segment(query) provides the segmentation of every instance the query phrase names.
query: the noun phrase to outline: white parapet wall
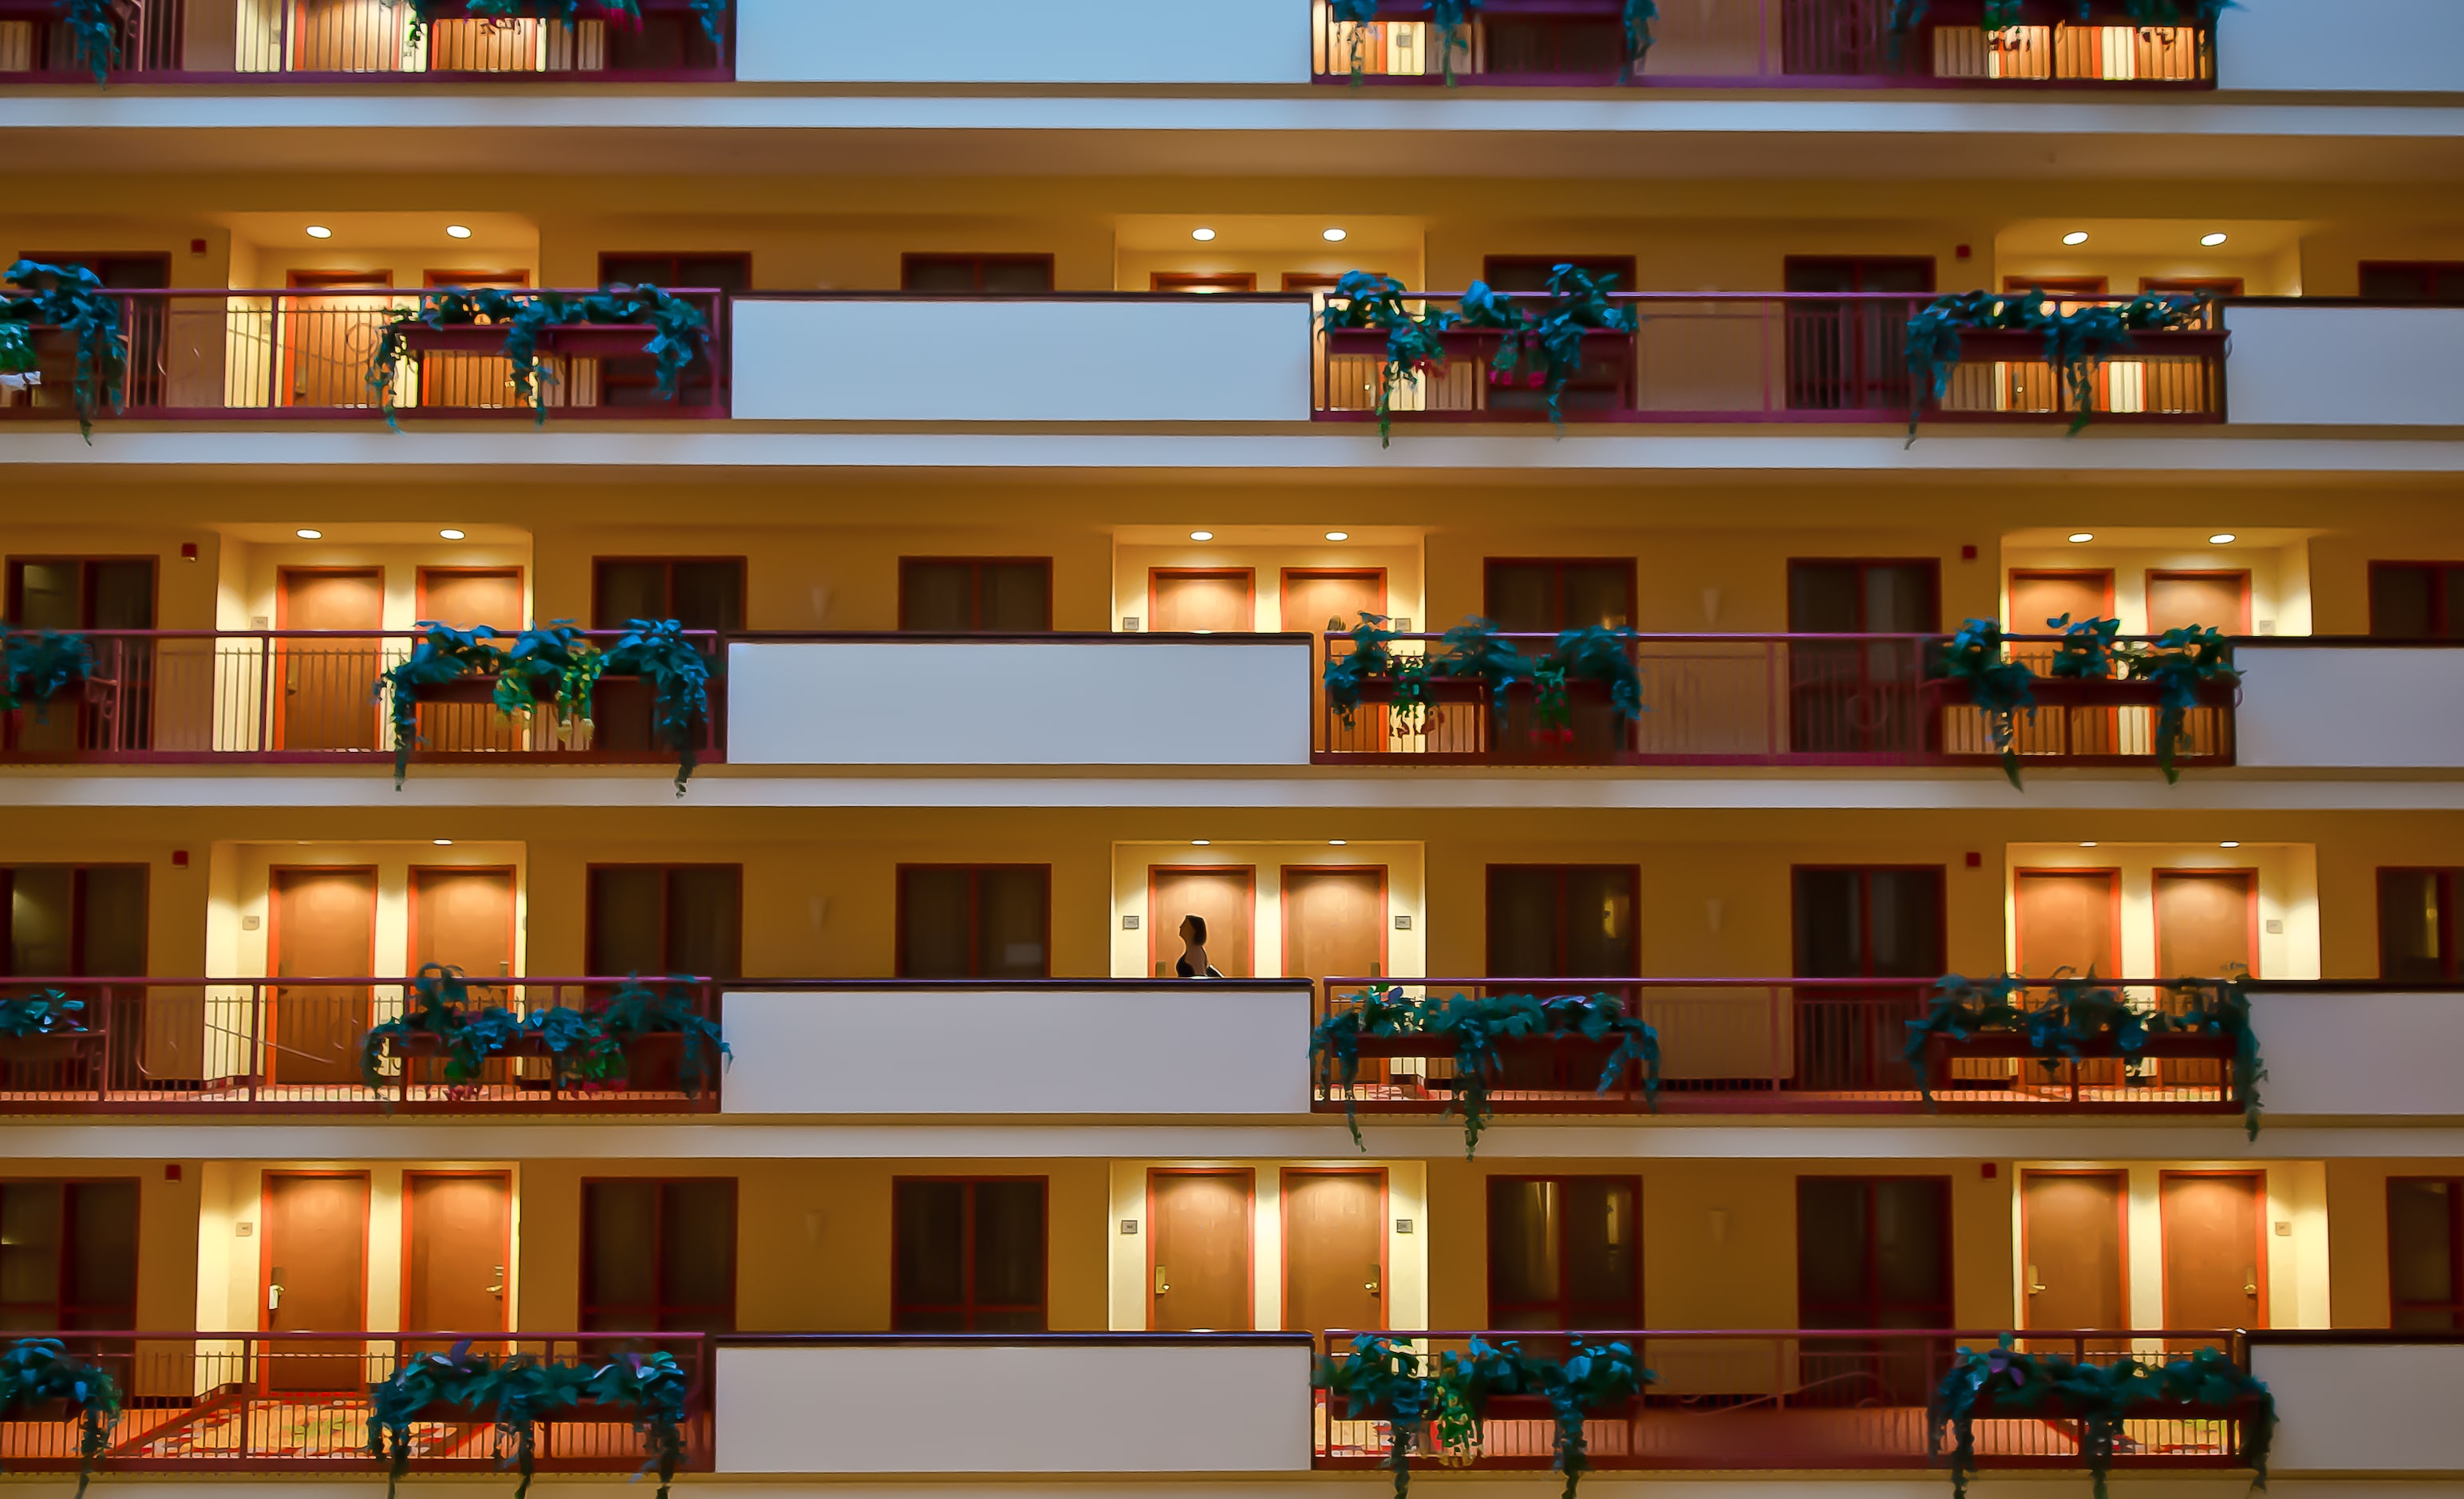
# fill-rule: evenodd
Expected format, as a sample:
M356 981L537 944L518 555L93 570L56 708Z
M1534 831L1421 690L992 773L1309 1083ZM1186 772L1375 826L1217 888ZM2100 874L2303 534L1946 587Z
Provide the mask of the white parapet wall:
M2464 1050L2464 997L2453 993L2408 993L2365 988L2340 992L2330 984L2271 989L2261 984L2252 995L2253 1024L2268 1076L2258 1090L2268 1114L2313 1118L2425 1120L2464 1117L2464 1087L2459 1087L2453 1059Z
M2464 6L2445 0L2239 0L2219 18L2218 77L2222 89L2275 92L2455 94L2463 90L2453 60L2464 54Z
M2235 715L2235 761L2240 766L2273 768L2444 768L2464 766L2464 649L2449 647L2278 646L2244 642L2234 645L2234 663L2243 671L2242 702Z
M2464 1474L2464 1423L2456 1420L2457 1391L2464 1388L2464 1343L2372 1341L2366 1334L2340 1343L2329 1334L2254 1336L2251 1351L2252 1371L2274 1394L2281 1417L2271 1458L2271 1471L2288 1475L2422 1476Z
M831 298L796 300L751 297L735 299L731 321L732 415L738 421L1138 423L1307 422L1311 408L1311 312L1306 300L1233 298ZM1149 27L1151 16L1125 23Z
M929 6L865 0L737 0L738 80L775 82L1085 84L1302 84L1310 80L1310 0L1143 0L1133 8L1112 0L935 0Z
M1305 637L1123 637L1042 642L862 641L730 645L728 657L727 758L735 764L831 766L976 765L1295 766L1309 763L1313 685Z
M1300 1474L1310 1468L1309 1344L1305 1335L1208 1339L1085 1334L1013 1342L880 1339L722 1347L716 1350L715 1466L718 1475L895 1475Z
M1309 1113L1310 985L1305 981L1053 982L975 987L955 983L730 993L724 998L725 1031L734 1054L722 1092L724 1113L750 1115L1113 1115L1304 1116Z
M2271 304L2227 307L2224 318L2231 336L2226 373L2228 425L2464 427L2464 308Z

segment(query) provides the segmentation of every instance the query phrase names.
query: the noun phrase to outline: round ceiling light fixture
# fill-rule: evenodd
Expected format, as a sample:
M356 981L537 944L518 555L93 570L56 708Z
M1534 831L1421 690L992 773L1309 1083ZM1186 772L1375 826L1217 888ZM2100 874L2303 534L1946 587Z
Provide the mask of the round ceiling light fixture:
M319 530L312 528L300 528L295 531L296 537L301 540L312 540L322 539L323 533Z
M321 240L330 239L334 231L329 228L318 225L306 226L305 231L308 236L314 239Z
M2201 245L2211 248L2225 244L2229 236L2223 232L2211 232L2202 236L2200 241Z
M1214 540L1215 533L1207 530L1195 530L1188 534L1191 540L1202 542Z
M466 240L472 238L473 233L473 230L466 226L454 224L447 226L445 231L449 237L457 240Z
M2084 543L2094 540L2094 533L2081 531L2070 534L2067 539L2071 543Z
M1348 231L1340 228L1329 228L1322 231L1322 236L1328 243L1340 243L1348 237Z
M1200 242L1212 242L1217 236L1217 232L1214 229L1206 227L1199 227L1192 230L1192 239Z
M2085 243L2088 238L2087 232L2083 231L2075 231L2065 234L2062 238L2062 243L2067 246L2076 246Z

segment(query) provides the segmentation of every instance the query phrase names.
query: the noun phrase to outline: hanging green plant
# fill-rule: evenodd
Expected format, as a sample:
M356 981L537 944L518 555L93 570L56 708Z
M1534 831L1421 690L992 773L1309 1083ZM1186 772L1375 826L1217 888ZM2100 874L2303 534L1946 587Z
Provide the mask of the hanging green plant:
M1430 11L1429 27L1441 36L1441 63L1448 84L1454 83L1453 54L1459 48L1468 53L1471 43L1465 30L1472 13L1481 8L1481 0L1419 0L1422 7ZM1352 26L1350 69L1356 84L1364 72L1366 29L1376 22L1382 0L1331 0L1331 19ZM1638 72L1654 40L1650 26L1659 14L1656 0L1622 0L1621 14L1629 71Z
M105 290L95 273L83 265L58 266L20 259L0 274L0 277L20 290L0 294L0 321L19 325L18 341L31 347L29 329L54 327L74 339L77 352L72 397L82 435L90 445L94 417L122 406L126 372L126 350L122 334L122 297Z
M1912 381L1908 442L1913 445L1925 404L1943 400L1962 354L1962 332L2034 332L2042 336L2046 360L2056 371L2073 406L2070 433L2079 432L2093 417L2097 371L2109 356L2133 349L2137 333L2192 329L2206 324L2211 300L2207 295L2186 296L2140 295L2119 304L2098 304L2055 311L2041 288L2022 294L1970 293L1941 296L1908 320L1904 360Z
M647 325L652 330L641 352L654 361L660 398L672 401L680 393L682 375L707 344L710 324L699 308L658 288L645 285L572 294L551 291L448 288L423 294L418 309L387 322L378 336L365 378L389 424L396 430L394 394L403 360L408 355L416 330L501 325L505 328L502 354L511 367L508 383L516 398L532 406L538 425L545 425L547 410L545 386L556 378L539 360L541 338L555 328Z
M469 18L502 23L519 19L545 19L571 24L580 19L582 0L405 0L412 11L409 33L414 42L422 37L426 28L443 20ZM723 19L729 0L691 0L691 7L712 45L724 48ZM593 0L596 9L637 29L641 24L638 0Z
M621 1075L627 1069L629 1046L650 1036L678 1036L678 1084L688 1097L697 1097L709 1078L709 1056L732 1063L732 1051L717 1023L704 1015L693 993L673 981L661 988L632 976L606 1001L578 1008L552 1005L518 1016L502 1006L474 1004L467 977L458 969L429 963L414 978L403 1016L369 1027L361 1040L360 1067L363 1082L373 1091L384 1091L383 1060L389 1054L406 1057L430 1049L442 1057L444 1081L452 1086L476 1082L490 1061L520 1052L547 1057L559 1085L573 1081L604 1082Z
M26 1421L44 1419L51 1407L62 1407L78 1425L77 1449L80 1462L76 1494L83 1499L95 1465L108 1452L113 1425L122 1407L122 1391L110 1371L68 1353L61 1340L47 1338L22 1338L0 1347L0 1419Z
M1998 622L1969 619L1949 642L1942 661L1945 677L1967 685L1970 701L1986 717L2007 778L2014 788L2022 788L2019 761L2015 749L2015 715L2022 710L2034 716L2035 702L2033 690L2034 674L2024 663L2009 660L2004 653L2004 637Z
M40 386L39 356L29 329L25 324L14 322L0 322L0 389L23 389Z
M1480 681L1486 684L1493 707L1502 714L1507 709L1511 686L1531 677L1531 661L1489 620L1474 617L1450 629L1441 637L1446 650L1430 663L1430 675L1441 678Z
M1397 634L1388 616L1362 611L1346 635L1353 648L1347 652L1328 651L1323 679L1328 704L1350 729L1370 684L1381 684L1396 727L1406 733L1423 732L1431 707L1428 692L1429 659L1424 655L1397 655L1391 648ZM1339 617L1329 620L1328 633L1348 632Z
M45 629L37 633L11 632L0 638L0 713L31 705L38 721L48 722L48 707L56 697L90 677L96 664L91 644L82 634Z
M2074 1422L2081 1460L2092 1475L2095 1499L2107 1499L2107 1480L2128 1420L2162 1414L2161 1407L2187 1408L2242 1422L2245 1461L2256 1471L2256 1487L2264 1488L2277 1419L2275 1400L2267 1387L2217 1348L2203 1348L2188 1357L2155 1365L2125 1357L2104 1364L2016 1352L2008 1333L1991 1349L1961 1348L1934 1394L1930 1415L1936 1430L1947 1425L1952 1439L1949 1462L1956 1499L1962 1499L1978 1469L1972 1426L1979 1414Z
M107 84L109 70L119 55L121 42L111 0L60 0L61 14L71 35L74 60L88 67L97 85Z
M487 675L499 671L504 657L494 644L501 632L485 626L460 630L434 621L421 621L418 628L424 632L406 660L385 672L375 686L375 695L388 701L393 734L394 779L399 791L406 779L411 754L419 739L416 711L423 696L470 675Z
M2141 27L2167 27L2188 26L2212 30L2224 9L2233 8L2237 0L2123 0L2123 13L2133 25ZM1902 44L1922 26L1930 11L1930 0L1894 0L1886 24L1894 57ZM2026 0L1983 0L1981 29L1990 35L2024 23ZM2075 13L2080 23L2091 21L2094 11L2093 0L2075 0Z
M85 1033L84 1003L71 999L59 989L45 989L21 997L0 996L0 1039L21 1040L34 1037Z
M1588 1447L1584 1427L1586 1417L1639 1400L1644 1386L1656 1380L1652 1371L1639 1367L1630 1345L1620 1342L1591 1343L1579 1336L1570 1336L1565 1359L1526 1359L1526 1378L1550 1403L1554 1426L1553 1464L1567 1480L1560 1499L1575 1499L1581 1474L1589 1469Z
M2124 658L2131 679L2156 682L2161 692L2155 736L2157 761L2169 784L2179 783L2179 770L2176 761L2189 709L2197 704L2203 688L2239 684L2242 673L2232 663L2231 647L2219 630L2211 627L2187 626L2168 630L2148 645L2131 650Z
M1596 331L1631 335L1639 330L1639 317L1633 305L1618 306L1610 299L1616 276L1594 276L1574 264L1553 265L1546 285L1547 300L1536 313L1525 301L1492 290L1484 282L1474 282L1461 298L1463 326L1499 330L1504 336L1492 364L1491 383L1505 386L1519 379L1529 388L1544 389L1551 423L1562 429L1561 396L1566 387L1582 370L1586 335Z
M496 708L508 716L524 714L543 706L562 724L588 717L596 682L605 670L605 656L570 620L558 620L545 627L522 630L498 655L499 679L493 695Z
M388 1463L388 1499L408 1470L411 1426L424 1422L491 1420L504 1466L519 1469L517 1499L526 1495L535 1473L537 1426L557 1418L630 1419L645 1440L646 1471L657 1471L663 1499L680 1461L689 1379L672 1356L663 1353L624 1355L604 1365L561 1363L524 1353L499 1357L473 1353L467 1338L448 1352L413 1355L370 1392L369 1452Z
M1402 283L1392 277L1355 270L1343 274L1320 314L1321 329L1330 334L1354 330L1375 330L1386 335L1385 358L1375 405L1382 449L1390 444L1392 403L1397 386L1407 384L1418 389L1426 376L1443 368L1446 359L1442 336L1458 320L1453 313L1430 304L1417 314L1405 305Z
M2107 680L2113 678L2121 649L2116 644L2120 627L2119 619L2090 618L2074 622L2068 613L2046 620L2047 627L2060 636L2049 666L2048 676L2063 680Z
M700 648L692 641L677 621L627 621L627 632L605 652L604 672L640 677L651 687L655 704L654 733L680 759L674 785L681 797L698 762L697 738L708 718L711 668Z

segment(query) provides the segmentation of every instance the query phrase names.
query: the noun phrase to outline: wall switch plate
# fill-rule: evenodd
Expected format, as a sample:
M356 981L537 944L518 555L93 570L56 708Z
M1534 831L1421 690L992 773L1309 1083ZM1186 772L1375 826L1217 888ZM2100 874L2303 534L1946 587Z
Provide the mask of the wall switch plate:
M1407 1218L1398 1218L1394 1221L1396 1233L1399 1235L1408 1235L1414 1233L1414 1220Z
M1140 617L1134 616L1124 616L1121 621L1121 629L1125 632L1138 632L1140 628Z
M241 930L251 932L259 930L261 925L261 917L255 915L243 915L240 919Z
M248 1238L253 1235L253 1222L242 1221L235 1223L235 1236L241 1238Z
M1140 917L1135 915L1125 915L1122 918L1122 929L1129 931L1138 930L1140 926Z
M2278 1221L2274 1223L2275 1234L2279 1237L2291 1237L2293 1232L2293 1223L2288 1221Z
M1138 1231L1138 1221L1134 1219L1122 1219L1120 1223L1119 1232L1124 1236L1135 1236Z
M2268 918L2263 923L2265 934L2273 936L2280 936L2283 932L2283 922L2281 918Z
M1399 931L1409 931L1413 929L1413 917L1409 915L1397 915L1394 918L1394 929Z

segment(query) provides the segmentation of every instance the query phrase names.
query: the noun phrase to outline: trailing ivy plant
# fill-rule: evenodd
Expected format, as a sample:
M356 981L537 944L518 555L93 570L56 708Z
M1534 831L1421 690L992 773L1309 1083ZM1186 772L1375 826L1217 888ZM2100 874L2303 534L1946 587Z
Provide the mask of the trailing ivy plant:
M1611 707L1619 718L1631 720L1646 711L1634 648L1638 635L1629 629L1592 627L1561 631L1548 656L1526 655L1491 620L1470 619L1441 636L1442 654L1408 656L1396 655L1388 617L1363 611L1349 635L1353 649L1341 656L1330 651L1322 678L1329 704L1350 727L1370 681L1387 681L1397 720L1407 733L1422 730L1431 708L1430 685L1435 679L1483 682L1498 714L1507 711L1515 685L1529 683L1534 688L1534 735L1572 738L1569 684L1591 680L1606 684ZM1330 620L1330 633L1344 630L1341 620Z
M501 675L493 695L495 707L509 717L545 706L561 723L588 716L597 681L605 669L605 656L570 620L557 620L546 627L521 630L511 647L498 651L496 669Z
M1391 648L1397 634L1388 616L1361 611L1358 625L1347 628L1338 616L1329 620L1328 633L1346 633L1353 650L1341 654L1329 650L1323 680L1329 706L1340 716L1346 728L1352 727L1368 683L1380 680L1390 684L1387 701L1396 726L1406 733L1424 732L1431 706L1428 691L1430 661L1426 654L1397 655Z
M1351 1351L1339 1356L1321 1356L1313 1370L1312 1386L1330 1391L1330 1413L1338 1419L1382 1421L1388 1425L1389 1450L1383 1465L1393 1475L1394 1499L1407 1499L1410 1478L1410 1452L1428 1423L1437 1396L1437 1380L1421 1373L1422 1357L1398 1339L1365 1333L1353 1337Z
M1581 372L1586 333L1602 331L1631 335L1639 329L1639 314L1632 305L1618 306L1609 298L1616 276L1594 276L1574 264L1553 265L1546 284L1547 299L1535 313L1527 301L1492 290L1485 282L1474 282L1462 297L1463 326L1499 330L1505 334L1492 364L1491 383L1504 386L1519 379L1530 388L1545 390L1551 423L1562 428L1561 397L1565 387Z
M1527 1377L1551 1404L1554 1428L1554 1466L1567 1479L1561 1499L1575 1499L1580 1475L1590 1467L1584 1425L1586 1416L1637 1399L1656 1376L1638 1365L1632 1348L1623 1342L1590 1343L1579 1336L1569 1336L1567 1356L1561 1360L1525 1359Z
M535 1473L536 1429L541 1420L583 1408L629 1417L645 1440L646 1470L658 1472L662 1499L681 1460L689 1379L669 1354L625 1354L603 1365L562 1363L523 1352L501 1357L473 1353L468 1338L447 1352L413 1355L370 1393L369 1451L374 1457L388 1459L388 1499L407 1470L411 1426L421 1422L491 1419L505 1464L519 1470L517 1499L525 1497Z
M39 356L28 326L22 323L0 321L0 389L24 389L40 385Z
M2135 27L2170 27L2189 26L2212 30L2224 9L2234 8L2236 0L2123 0L2123 13ZM1893 0L1887 25L1894 55L1903 40L1919 29L1930 11L1930 0ZM2025 15L2024 0L1984 0L1981 27L1989 35L2023 23ZM2082 24L2092 20L2093 0L2076 0L2076 15Z
M2189 709L2196 705L2201 687L2215 683L2237 684L2243 674L2232 663L2230 646L2217 628L2191 625L2167 630L2149 645L2130 650L2125 658L2131 679L2155 682L2161 690L2154 746L2158 762L2169 784L2179 783L2177 758Z
M120 54L121 38L111 0L58 0L63 20L71 35L74 60L88 67L97 85L107 84L109 70Z
M572 24L580 17L580 0L406 0L411 10L410 35L415 42L436 21L467 17L501 24L526 18L541 18ZM715 46L724 48L723 19L729 0L690 0L707 39ZM642 24L637 0L597 0L598 9L637 28Z
M2116 619L2094 617L2074 622L2068 613L2047 619L2046 626L2059 635L2047 675L2059 680L2106 680L2114 677L2116 662L2121 659L2121 648L2116 644L2121 623Z
M2091 1473L2096 1499L2107 1499L2107 1481L2127 1420L2161 1414L2155 1407L2183 1405L2236 1413L2243 1421L2244 1456L2263 1489L2277 1416L2272 1392L2222 1351L2210 1347L2170 1362L2147 1363L2126 1356L2105 1364L2019 1352L2007 1333L1993 1349L1961 1348L1934 1393L1930 1414L1936 1432L1947 1425L1952 1441L1949 1460L1956 1499L1963 1499L1977 1469L1973 1425L1981 1405L1990 1418L2041 1412L2044 1419L2075 1423L2080 1457Z
M1419 0L1431 14L1429 25L1441 35L1442 64L1448 83L1454 81L1453 52L1459 47L1468 50L1468 39L1457 40L1461 30L1481 5L1481 0ZM1638 73L1653 42L1651 24L1659 15L1656 0L1622 0L1621 12L1629 69ZM1353 26L1350 66L1354 82L1362 77L1366 37L1364 28L1375 22L1381 0L1331 0L1331 18Z
M2096 304L2064 311L2050 310L2045 292L2034 288L2026 293L2000 294L1983 291L1940 297L1910 318L1906 326L1905 359L1910 377L1909 444L1913 444L1925 403L1942 401L1961 356L1963 332L2035 332L2043 338L2045 356L2071 399L2073 410L2069 430L2076 435L2093 417L2096 371L2109 356L2134 348L2136 333L2186 329L2205 324L2210 297L2143 294L2119 304Z
M412 328L440 329L486 324L506 326L504 355L511 366L509 383L517 398L532 406L539 425L546 422L545 384L554 382L554 374L539 362L539 336L553 327L647 324L652 331L642 352L654 361L661 399L675 400L683 373L707 342L710 325L699 308L654 286L640 285L572 294L554 291L447 288L423 294L418 309L391 320L379 333L365 378L390 426L396 428L394 395Z
M96 663L90 642L80 634L45 629L38 633L11 632L0 638L0 713L32 705L39 721L48 721L48 707L53 700L92 674Z
M2257 1084L2266 1077L2244 980L2179 980L2165 985L2173 1003L2151 1010L2134 1006L2117 987L2064 971L2041 985L2010 975L1982 981L1950 974L1936 982L1927 1014L1907 1024L1910 1034L1903 1053L1928 1104L1934 1099L1927 1052L1936 1037L1955 1043L1990 1035L2024 1037L2033 1057L2050 1072L2067 1064L2107 1055L2130 1064L2143 1057L2151 1037L2211 1037L2231 1044L2230 1069L2234 1095L2242 1102L2246 1134L2255 1140L2262 1113ZM2048 998L2029 1003L2030 992L2038 986L2051 990Z
M109 1450L112 1426L122 1406L122 1393L114 1375L100 1366L70 1354L59 1339L22 1338L0 1347L0 1419L23 1420L45 1413L44 1407L63 1403L78 1425L77 1451L80 1462L76 1494L83 1499L95 1464Z
M1309 1046L1312 1064L1320 1084L1339 1083L1344 1091L1347 1124L1357 1147L1365 1150L1354 1105L1362 1037L1426 1036L1433 1050L1450 1054L1456 1066L1455 1093L1444 1112L1463 1114L1467 1158L1472 1158L1493 1111L1488 1100L1493 1080L1504 1065L1498 1040L1556 1036L1613 1043L1595 1091L1608 1093L1629 1076L1639 1072L1646 1106L1656 1111L1661 1048L1654 1027L1627 1012L1619 1000L1608 994L1561 996L1544 1000L1528 995L1410 1000L1391 986L1350 996L1351 1007L1322 1019L1312 1028Z
M84 1003L70 999L58 989L45 989L21 997L0 996L0 1039L27 1039L33 1037L85 1033Z
M655 705L653 728L657 738L680 758L674 785L681 798L698 762L698 734L708 718L710 666L699 647L689 638L679 621L628 620L627 632L605 651L603 672L639 677L650 686Z
M484 675L499 671L504 655L493 645L501 632L484 626L461 630L435 621L421 621L418 627L423 632L407 659L384 672L373 691L381 698L388 698L393 734L394 779L399 791L406 779L411 754L418 740L417 707L426 693L454 683L466 675Z
M104 289L99 276L85 265L57 266L21 258L0 273L0 276L20 290L0 294L0 321L26 327L57 327L76 341L76 363L72 397L82 435L90 445L94 416L123 405L127 353L122 334L122 298Z
M2014 745L2015 715L2022 710L2034 716L2035 702L2033 690L2034 674L2025 663L2010 660L2004 653L2004 636L1998 622L1969 618L1948 643L1942 662L1945 677L1967 685L1972 705L1985 716L2007 778L2014 788L2022 788L2020 763Z
M577 1008L551 1006L517 1015L500 1006L473 1004L468 981L460 969L429 963L413 981L411 1000L400 1017L370 1027L361 1039L362 1077L370 1091L383 1091L382 1060L389 1047L405 1049L420 1037L436 1037L448 1084L460 1085L478 1080L487 1063L531 1042L546 1054L559 1080L606 1081L623 1072L629 1044L652 1035L680 1036L678 1083L688 1096L696 1096L709 1077L706 1054L714 1051L729 1063L733 1053L716 1022L702 1014L692 993L672 982L661 987L633 976L605 1002Z
M1375 404L1382 448L1390 444L1392 402L1397 386L1407 384L1418 389L1427 375L1442 368L1446 360L1441 335L1459 320L1453 312L1429 304L1417 314L1405 305L1402 283L1390 276L1356 270L1343 274L1320 314L1322 329L1328 333L1370 329L1385 333L1387 348Z

